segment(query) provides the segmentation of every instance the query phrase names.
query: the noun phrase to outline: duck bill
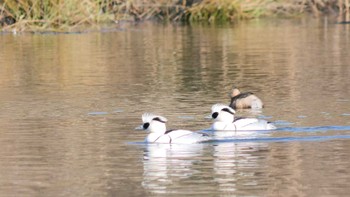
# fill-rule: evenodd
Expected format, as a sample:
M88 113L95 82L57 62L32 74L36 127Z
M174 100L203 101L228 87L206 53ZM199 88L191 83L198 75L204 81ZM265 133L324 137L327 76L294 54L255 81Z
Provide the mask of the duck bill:
M210 114L204 117L206 119L212 119L212 115Z
M144 130L143 127L143 125L140 125L136 127L135 130Z

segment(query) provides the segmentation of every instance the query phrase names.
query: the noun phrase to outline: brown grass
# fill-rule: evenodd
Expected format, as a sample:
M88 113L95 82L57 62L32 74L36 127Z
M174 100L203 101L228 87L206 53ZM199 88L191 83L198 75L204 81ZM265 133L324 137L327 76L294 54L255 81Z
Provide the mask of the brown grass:
M289 16L310 13L317 17L327 14L339 15L341 20L350 21L350 0L253 0L184 0L180 1L164 0L68 0L0 0L0 25L4 31L8 30L25 31L71 31L84 26L94 27L103 24L114 23L120 21L131 21L154 20L166 22L204 22L208 23L223 22L231 22L244 19L256 18L264 16Z

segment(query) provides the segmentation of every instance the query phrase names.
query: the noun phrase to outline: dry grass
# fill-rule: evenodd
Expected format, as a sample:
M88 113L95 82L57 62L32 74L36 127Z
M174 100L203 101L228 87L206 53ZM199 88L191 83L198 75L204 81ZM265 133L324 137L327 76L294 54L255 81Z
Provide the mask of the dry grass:
M204 0L199 4L195 5L187 10L187 13L189 21L207 21L212 23L215 22L230 21L234 21L242 19L256 18L265 15L267 15L268 11L268 5L274 1L270 0L256 0L252 1L236 0Z
M210 23L221 22L230 22L243 19L255 18L270 15L282 15L295 14L310 12L316 16L320 16L324 13L341 14L345 16L344 20L349 20L350 0L0 0L0 26L4 30L29 31L71 31L83 26L97 26L101 24L112 23L124 20L128 21L153 20L165 21L206 22Z

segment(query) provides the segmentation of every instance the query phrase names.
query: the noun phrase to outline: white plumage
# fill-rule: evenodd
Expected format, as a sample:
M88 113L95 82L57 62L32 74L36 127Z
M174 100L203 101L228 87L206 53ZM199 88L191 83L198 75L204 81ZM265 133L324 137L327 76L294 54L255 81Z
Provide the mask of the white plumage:
M208 134L198 132L194 132L187 130L167 130L166 128L166 124L167 120L165 117L148 113L146 113L142 115L143 126L142 124L143 129L150 132L150 134L145 138L145 142L150 143L165 143L190 144L197 143L210 140L211 139L208 135Z
M268 122L265 120L253 118L235 118L234 113L235 115L235 111L230 107L226 105L222 104L216 104L212 106L212 117L214 120L214 122L211 129L216 130L229 130L233 131L240 130L269 130L276 129L276 128L272 123Z
M155 115L151 113L145 113L142 115L142 119L143 123L147 122L151 122L153 119L157 117L164 122L167 122L168 121L165 117L157 115Z
M222 110L223 108L227 108L228 110L234 114L235 112L235 110L228 106L224 104L218 103L219 104L214 104L211 109L213 113L214 112L218 112Z

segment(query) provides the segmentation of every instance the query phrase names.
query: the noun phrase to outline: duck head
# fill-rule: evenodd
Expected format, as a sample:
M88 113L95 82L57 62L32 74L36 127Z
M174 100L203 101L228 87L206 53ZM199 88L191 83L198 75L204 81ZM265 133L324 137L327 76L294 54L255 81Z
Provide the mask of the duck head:
M228 106L223 104L216 104L212 106L211 111L211 115L214 121L216 121L228 123L232 123L234 120L234 118L235 110Z
M241 93L239 89L238 88L234 86L231 90L230 96L231 98L236 96L240 94Z
M152 133L157 133L162 134L166 132L166 124L167 120L166 118L162 116L156 115L149 113L144 113L142 116L143 126L142 124L142 129L148 131Z

